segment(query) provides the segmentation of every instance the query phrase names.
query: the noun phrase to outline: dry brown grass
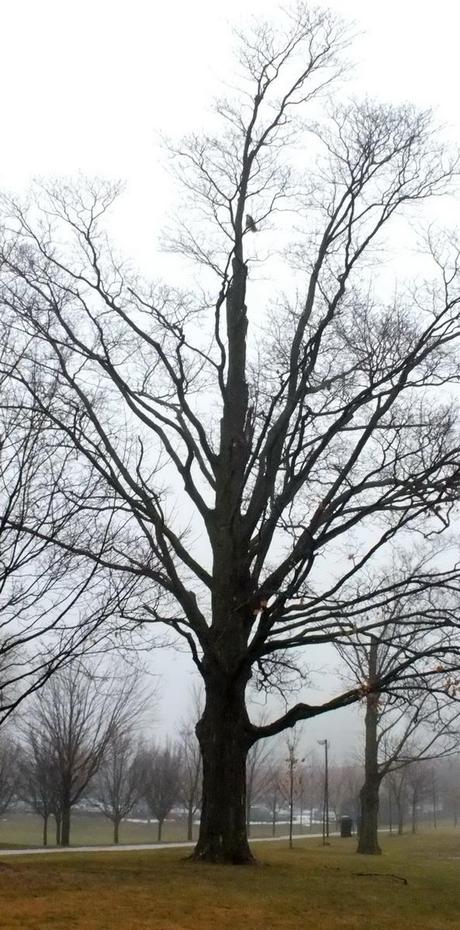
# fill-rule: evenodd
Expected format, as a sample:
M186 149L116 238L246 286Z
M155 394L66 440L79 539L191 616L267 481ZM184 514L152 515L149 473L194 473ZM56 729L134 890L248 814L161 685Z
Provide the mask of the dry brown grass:
M320 848L315 840L299 843L292 852L277 845L257 845L257 853L263 864L255 868L201 866L184 862L179 851L53 855L49 857L5 859L0 863L0 930L148 930L340 930L457 930L460 926L460 834L446 831L385 840L385 855L378 859L354 855L354 841L336 839L329 848ZM406 877L407 886L393 876Z

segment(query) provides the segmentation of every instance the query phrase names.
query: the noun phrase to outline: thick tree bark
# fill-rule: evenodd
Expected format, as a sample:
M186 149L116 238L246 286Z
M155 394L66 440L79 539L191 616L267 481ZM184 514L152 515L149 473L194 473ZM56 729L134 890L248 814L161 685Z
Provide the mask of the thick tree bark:
M120 820L116 819L115 819L113 824L114 828L114 843L116 846L119 842L119 832Z
M60 845L65 847L70 845L70 837L71 815L71 805L67 803L63 805L62 815L61 830L61 841Z
M202 668L206 692L205 710L196 730L203 760L203 792L199 839L193 855L194 860L240 864L254 862L248 843L246 815L246 766L247 754L252 741L245 701L245 689L250 676L247 653L248 636L255 609L248 557L248 539L241 513L241 497L249 451L247 436L248 388L246 381L246 350L247 318L245 302L247 267L243 259L243 215L249 167L245 164L235 220L235 243L231 280L226 299L226 313L228 344L224 408L220 428L219 454L216 469L216 490L215 507L210 535L213 553L212 623Z
M61 818L60 814L54 814L55 818L56 826L56 845L59 846L61 845Z
M362 854L373 855L381 854L381 849L378 842L378 824L379 796L380 778L376 780L367 779L360 792L361 810L361 817L359 835L359 840L357 852Z
M162 838L162 834L163 824L164 823L163 819L159 819L158 822L157 838L157 842L161 842Z
M203 762L203 797L199 839L193 855L194 860L238 864L248 864L254 861L247 839L246 806L246 759L250 744L247 725L248 721L244 698L245 682L220 679L207 683L206 704L203 716L197 727L197 734L200 744Z
M50 815L46 814L43 817L43 846L47 848L48 842L48 822L49 816Z
M378 693L369 693L366 698L365 737L365 781L360 793L360 801L361 805L359 837L357 852L362 854L371 855L382 854L378 841L378 827L379 793L382 776L379 770L378 757ZM369 685L373 686L377 673L377 654L378 646L377 641L372 639L369 654Z

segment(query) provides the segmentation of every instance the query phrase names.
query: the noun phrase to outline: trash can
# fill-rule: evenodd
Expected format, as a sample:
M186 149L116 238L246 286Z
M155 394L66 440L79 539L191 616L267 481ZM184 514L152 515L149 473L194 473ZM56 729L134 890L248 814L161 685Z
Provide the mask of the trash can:
M352 830L353 822L351 817L347 816L342 816L340 822L340 837L352 837Z

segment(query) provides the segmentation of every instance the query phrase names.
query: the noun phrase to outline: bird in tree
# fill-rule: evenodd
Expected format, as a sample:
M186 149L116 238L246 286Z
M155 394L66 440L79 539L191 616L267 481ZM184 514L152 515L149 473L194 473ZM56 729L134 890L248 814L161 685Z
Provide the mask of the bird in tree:
M246 214L246 230L256 233L258 231L255 222L253 218L250 214Z

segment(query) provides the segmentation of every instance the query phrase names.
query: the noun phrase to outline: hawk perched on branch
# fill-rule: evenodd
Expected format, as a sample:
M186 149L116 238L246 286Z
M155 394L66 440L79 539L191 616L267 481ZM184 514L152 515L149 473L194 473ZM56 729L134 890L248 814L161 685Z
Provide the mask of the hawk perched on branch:
M248 230L252 232L257 232L257 228L253 218L250 214L246 214L246 230Z

